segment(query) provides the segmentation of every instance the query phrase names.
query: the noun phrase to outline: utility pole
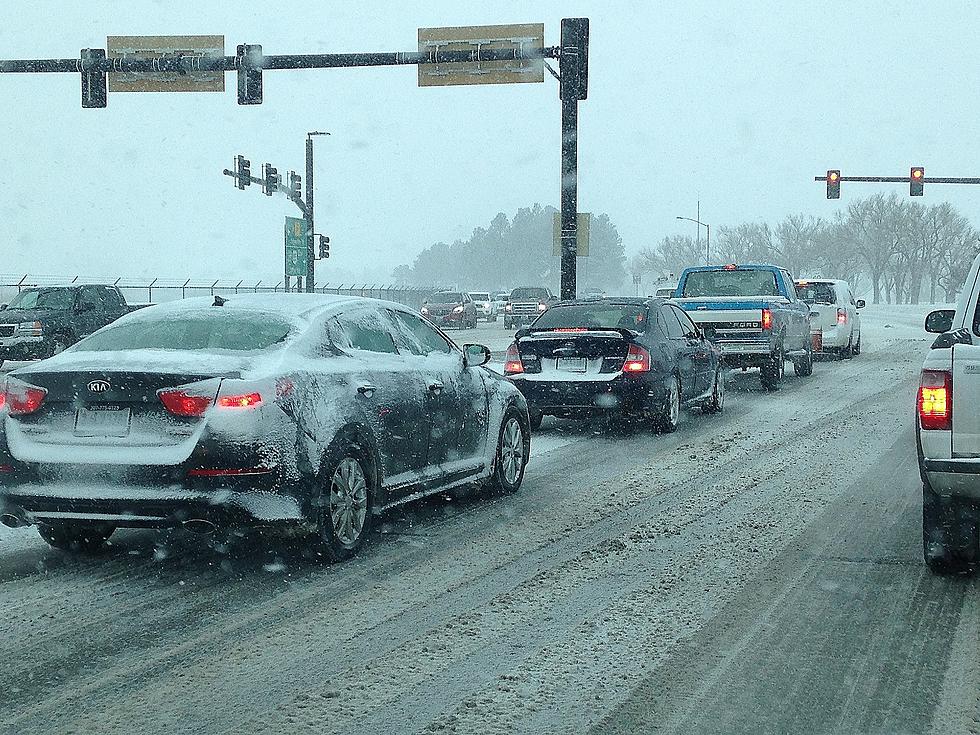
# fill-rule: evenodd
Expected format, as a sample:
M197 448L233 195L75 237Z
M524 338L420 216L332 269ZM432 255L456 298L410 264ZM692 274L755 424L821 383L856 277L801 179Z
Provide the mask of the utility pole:
M314 159L313 136L329 135L329 132L315 131L307 132L306 147L306 201L305 216L307 223L307 262L306 291L312 293L315 287L315 255L314 212Z
M561 50L559 59L561 111L561 210L560 214L561 236L560 262L561 266L561 300L575 299L577 289L576 266L578 232L577 227L577 172L578 102L587 98L588 80L588 54L589 18L564 18L561 23Z

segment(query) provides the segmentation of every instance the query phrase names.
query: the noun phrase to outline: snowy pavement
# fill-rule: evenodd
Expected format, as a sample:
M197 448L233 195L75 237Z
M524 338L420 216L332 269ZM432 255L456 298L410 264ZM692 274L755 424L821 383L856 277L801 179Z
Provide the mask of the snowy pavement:
M522 492L507 498L464 492L399 509L355 560L333 567L275 542L232 555L212 550L200 538L182 533L120 532L106 556L76 560L46 548L28 531L0 531L0 733L302 733L973 732L980 731L980 579L932 577L921 563L919 491L911 417L919 364L931 338L917 327L925 310L871 307L863 313L865 353L851 361L819 362L811 378L787 376L778 395L764 394L753 371L731 375L728 407L722 416L688 415L673 436L647 432L603 434L587 422L547 422L532 440L532 459Z

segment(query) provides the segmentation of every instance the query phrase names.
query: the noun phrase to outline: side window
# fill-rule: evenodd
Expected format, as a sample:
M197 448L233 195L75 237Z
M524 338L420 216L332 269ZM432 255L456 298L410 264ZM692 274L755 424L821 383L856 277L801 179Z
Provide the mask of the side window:
M783 288L785 291L790 302L794 302L798 301L796 290L794 286L794 282L787 271L781 269L780 273L783 281Z
M397 328L396 336L399 340L399 346L403 345L414 354L425 355L435 353L450 354L453 350L451 344L437 331L422 319L414 315L399 311L389 312Z
M101 308L101 300L99 296L98 289L93 287L82 287L78 300L78 305L97 310Z
M659 311L659 318L668 338L675 339L679 339L683 337L683 331L680 323L670 307L666 306L662 306Z
M693 335L700 336L700 331L698 328L686 313L682 310L676 307L668 307L674 312L676 317L680 323L682 330L685 335Z
M378 353L398 353L383 312L364 309L339 315L330 325L330 338L342 349L352 349Z

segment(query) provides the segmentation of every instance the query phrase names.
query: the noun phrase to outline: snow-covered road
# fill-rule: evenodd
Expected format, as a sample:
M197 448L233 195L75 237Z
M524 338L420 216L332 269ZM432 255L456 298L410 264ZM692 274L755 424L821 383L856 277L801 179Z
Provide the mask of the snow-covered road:
M980 580L933 578L921 563L919 492L911 424L915 380L928 339L916 326L922 314L869 309L865 316L865 353L849 362L819 362L811 379L787 377L778 395L764 394L754 374L734 374L724 416L688 415L677 433L663 437L647 432L600 435L589 424L550 422L534 437L526 484L517 496L489 499L469 492L428 501L394 514L357 559L332 567L276 544L233 556L208 549L198 536L120 532L107 557L75 560L45 548L30 530L0 533L0 733L345 733L928 732L980 732Z

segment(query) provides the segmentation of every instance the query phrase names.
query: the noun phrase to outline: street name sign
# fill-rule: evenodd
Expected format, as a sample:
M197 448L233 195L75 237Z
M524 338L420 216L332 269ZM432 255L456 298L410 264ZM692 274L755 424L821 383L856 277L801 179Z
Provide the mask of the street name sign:
M426 53L446 51L520 50L523 55L528 55L532 52L540 53L544 46L544 24L514 24L504 25L461 27L424 28L418 30L419 53ZM544 60L541 56L506 61L488 61L433 63L419 63L418 68L418 83L419 87L430 86L524 83L544 82Z
M212 56L224 56L224 36L107 36L107 58L112 59L134 58L139 59L158 59L165 56L177 56L191 59ZM192 71L184 74L169 72L108 72L108 91L113 92L224 92L224 71Z

